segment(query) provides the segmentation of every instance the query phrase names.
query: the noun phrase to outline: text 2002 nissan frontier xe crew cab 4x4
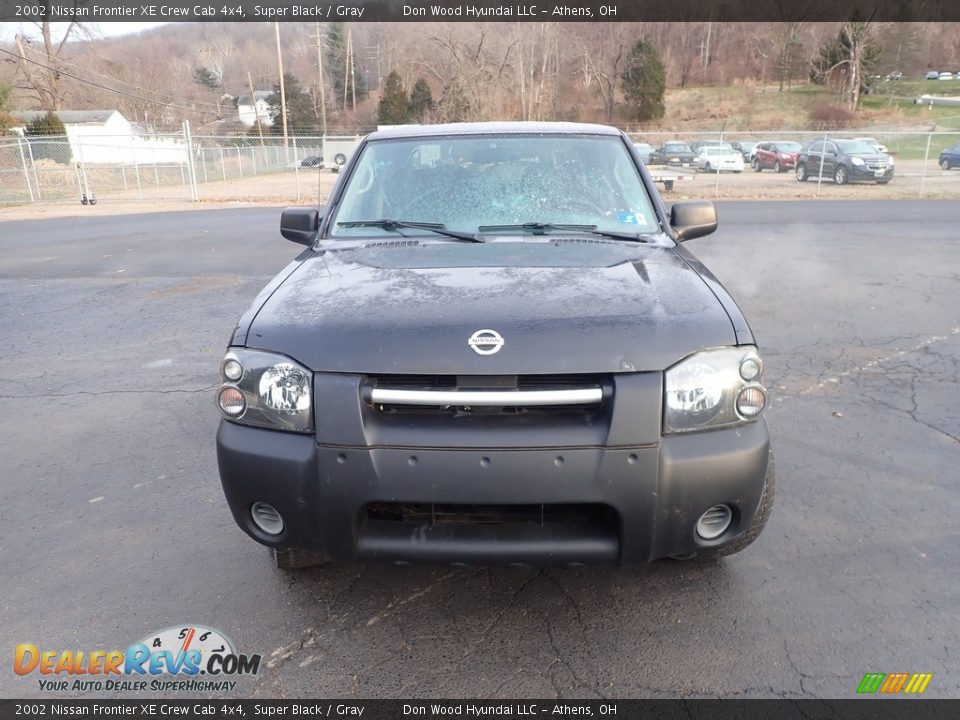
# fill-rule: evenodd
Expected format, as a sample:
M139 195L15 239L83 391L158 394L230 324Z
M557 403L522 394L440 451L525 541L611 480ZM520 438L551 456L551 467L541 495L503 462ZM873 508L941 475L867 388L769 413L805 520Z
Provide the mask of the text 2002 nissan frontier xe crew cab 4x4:
M435 561L489 564L645 563L658 558L728 554L743 549L759 535L772 508L774 480L764 409L763 365L749 325L721 283L680 243L716 230L716 213L711 202L675 203L669 214L627 136L611 127L560 123L483 123L396 127L369 134L339 177L322 216L315 208L290 208L282 216L281 233L308 248L271 281L240 320L220 367L218 457L223 488L237 524L256 541L274 548L279 567L296 568L331 560Z

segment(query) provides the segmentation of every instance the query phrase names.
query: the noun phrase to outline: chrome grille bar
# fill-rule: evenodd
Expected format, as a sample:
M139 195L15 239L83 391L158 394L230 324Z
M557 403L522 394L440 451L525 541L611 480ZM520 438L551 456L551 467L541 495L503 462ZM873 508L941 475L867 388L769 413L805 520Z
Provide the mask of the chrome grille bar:
M446 391L372 388L370 398L374 404L432 406L513 407L564 405L588 405L600 403L603 396L603 390L599 386L573 389L514 391Z

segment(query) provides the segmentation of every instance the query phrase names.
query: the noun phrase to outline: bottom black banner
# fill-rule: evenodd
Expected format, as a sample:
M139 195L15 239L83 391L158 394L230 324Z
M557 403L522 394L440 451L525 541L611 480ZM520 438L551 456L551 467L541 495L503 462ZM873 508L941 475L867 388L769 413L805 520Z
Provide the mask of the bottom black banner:
M236 701L186 700L154 700L134 701L65 699L56 701L22 700L0 700L0 720L11 718L127 718L131 720L155 718L361 718L368 720L463 718L501 718L510 720L604 718L623 720L919 720L960 717L960 700L880 699L834 700L535 700L247 700Z

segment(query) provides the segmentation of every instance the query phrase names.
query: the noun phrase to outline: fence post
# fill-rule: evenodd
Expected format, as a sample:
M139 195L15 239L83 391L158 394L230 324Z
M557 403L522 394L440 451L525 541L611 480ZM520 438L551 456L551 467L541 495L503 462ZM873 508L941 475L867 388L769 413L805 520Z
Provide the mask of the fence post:
M34 197L33 188L31 183L25 155L23 149L22 144L25 140L22 138L18 138L18 147L21 159L21 164L26 182L31 203L35 201Z
M297 161L297 139L295 136L293 139L294 165L295 177L295 181L297 200L299 202L301 197L299 175L299 164Z
M823 142L824 144L820 154L821 156L820 164L818 172L817 193L816 193L819 197L822 184L824 162L825 152L825 148L828 136L826 132L824 133Z
M28 140L26 144L31 169L32 167L34 183L36 187L36 196L38 200L43 198L42 197L37 171L36 163L32 151L32 145Z
M220 153L222 170L223 179L225 182L227 178L225 166L224 149L222 145L219 148Z
M251 154L251 159L253 167L253 176L257 176L256 148L256 146L250 146Z
M201 156L201 160L204 174L204 182L206 183L208 182L207 167L206 152L206 148L200 147Z
M189 120L184 120L184 133L187 157L186 155L188 175L190 182L190 191L191 199L195 201L199 201L197 189L196 174L193 157L192 135L190 128Z
M929 153L932 137L932 132L929 132L927 139L924 161L921 174L920 186L918 196L922 198L924 190L926 173L929 157Z
M135 175L136 179L138 194L138 199L142 200L143 196L138 162L136 152L136 143L135 140L132 146L132 154L135 171Z
M720 159L718 158L718 163L716 172L715 193L715 198L719 197L720 172ZM719 141L722 149L723 142L724 128L721 128L719 136Z
M236 145L238 163L239 171L239 176L242 180L243 176L242 159L241 154L240 147Z

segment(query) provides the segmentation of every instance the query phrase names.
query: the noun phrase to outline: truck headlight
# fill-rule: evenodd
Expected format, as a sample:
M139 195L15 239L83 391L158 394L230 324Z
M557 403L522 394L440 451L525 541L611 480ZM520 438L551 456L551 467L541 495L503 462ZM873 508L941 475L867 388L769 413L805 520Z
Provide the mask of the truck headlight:
M217 404L223 417L234 422L262 427L307 433L313 431L312 400L312 375L310 371L288 357L263 351L230 347L220 367L222 385L217 389Z
M851 163L856 166L861 166L865 165L865 161L861 158L857 157L853 157L852 159L851 157Z
M664 434L708 429L754 421L761 415L766 403L766 391L760 383L763 369L762 362L755 348L751 346L712 349L689 356L665 372Z

